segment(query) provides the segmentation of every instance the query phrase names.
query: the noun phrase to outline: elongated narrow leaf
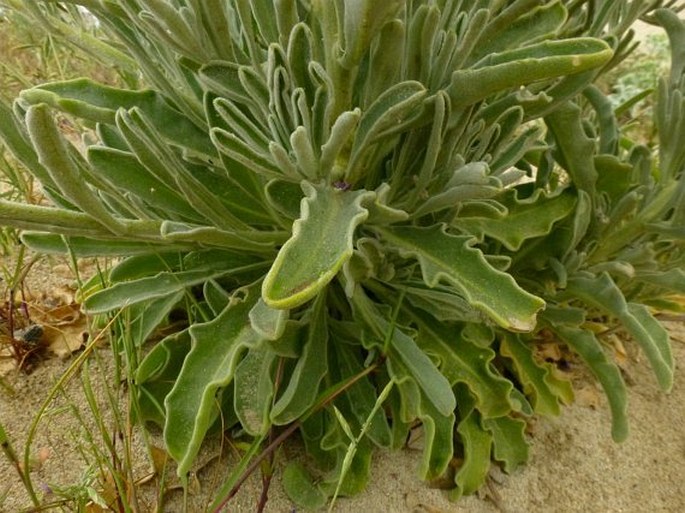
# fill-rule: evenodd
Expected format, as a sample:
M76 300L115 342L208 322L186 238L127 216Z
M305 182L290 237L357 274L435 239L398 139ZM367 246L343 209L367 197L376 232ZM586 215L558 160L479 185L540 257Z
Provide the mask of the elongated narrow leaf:
M376 306L361 290L357 289L353 297L353 305L356 318L367 326L375 344L384 344L380 347L385 348L385 342L388 341L388 364L391 375L398 385L409 378L414 381L441 414L447 416L453 412L456 406L453 392L450 383L426 354L417 345L413 338L408 335L384 317Z
M237 416L246 432L253 436L266 434L270 427L269 417L274 391L274 368L278 355L263 347L250 349L235 369L234 382L234 406Z
M195 225L168 221L163 221L160 231L164 241L190 242L206 246L237 250L254 253L273 253L273 246L287 239L287 233L272 231L268 232L250 231L231 231L223 230L210 226Z
M424 431L424 450L419 475L422 479L427 480L437 479L444 474L453 458L455 418L455 413L445 416L434 408L433 403L424 396L421 402L421 413L418 417L421 419Z
M314 403L319 393L319 386L328 369L328 331L326 316L325 302L321 299L317 299L313 308L307 329L302 351L292 372L288 383L283 392L277 399L271 411L271 421L277 425L285 425L302 416Z
M193 325L190 329L192 348L185 360L175 384L165 401L165 406L167 415L164 431L164 438L168 452L178 463L178 476L186 476L216 412L215 395L218 389L227 385L232 381L237 363L246 347L255 345L259 340L259 336L250 328L249 313L259 296L255 287L242 292L248 295L242 299L235 298L221 314L210 322Z
M172 107L169 101L160 92L149 90L141 91L125 90L99 84L90 80L81 78L73 80L45 84L22 92L22 99L32 104L45 103L65 112L90 121L113 124L117 110L121 108L128 109L136 107L145 113L147 118L154 121L155 127L165 138L182 147L188 147L206 156L216 156L216 151L208 139L206 132Z
M201 284L211 279L229 274L254 268L255 264L249 256L224 252L220 252L221 260L206 262L205 257L217 255L211 252L204 255L198 254L197 262L188 266L189 270L174 272L161 272L155 275L118 283L86 299L83 307L88 311L94 313L100 313L145 301L166 296L186 289L192 286ZM257 269L261 264L256 264Z
M48 172L53 181L66 198L107 228L114 233L123 233L124 229L121 224L103 204L101 200L83 179L76 164L72 159L67 150L67 144L56 127L53 119L46 105L31 106L27 112L27 126L31 140L37 152L40 162Z
M567 21L568 13L562 2L557 0L544 5L527 9L524 15L503 24L496 18L488 24L469 58L472 62L489 54L495 53L530 44L551 35ZM538 3L530 3L534 6Z
M82 237L72 237L36 232L23 232L22 241L29 247L37 252L49 254L65 254L71 252L76 256L81 258L99 256L129 256L141 254L154 254L159 252L193 250L193 245L180 243L167 245L142 242L115 240L101 240Z
M516 331L530 331L536 326L536 312L544 306L544 301L520 288L511 276L490 266L480 251L469 246L474 239L467 236L455 236L445 232L445 227L440 225L428 228L410 227L391 227L379 229L383 237L403 254L414 256L420 263L424 280L429 287L435 287L442 279L453 285L471 304L484 312L502 327Z
M472 68L454 71L448 91L452 100L454 109L466 107L495 93L539 81L578 73L601 66L611 58L613 53L609 46L600 39L584 38L556 41L547 41L488 56Z
M209 273L205 270L197 270L172 273L161 273L155 276L132 281L119 283L88 298L84 303L85 310L92 314L105 312L144 301L164 297L192 286L200 284L210 279L226 274L226 271L216 271Z
M136 384L135 391L138 397L139 408L133 411L138 414L137 420L144 422L150 421L156 423L160 428L164 426L166 414L164 407L164 400L172 388L182 366L184 360L191 347L191 340L188 331L184 330L167 337L157 344L145 357L136 370L135 376Z
M556 141L556 157L560 165L562 165L571 176L576 187L594 197L598 175L594 163L595 143L585 132L583 125L581 108L574 103L568 102L548 115L545 120Z
M374 193L366 191L345 191L324 185L314 186L303 181L303 186L306 196L301 203L301 216L293 225L292 236L281 249L264 281L262 295L266 304L274 308L294 308L308 301L318 294L335 276L352 254L353 250L353 235L357 226L365 220L368 214L362 203L373 198Z
M615 441L620 442L625 440L628 435L627 402L626 387L618 367L608 359L600 343L591 332L584 330L560 325L552 327L565 343L580 355L602 386L607 397L612 415L612 436Z
M379 396L376 387L368 378L363 378L350 387L346 393L344 399L350 412L360 427L366 424L365 436L381 447L389 447L391 443L391 431L383 409L377 409L377 403ZM346 380L358 375L364 370L360 360L358 352L345 344L336 344L335 349L340 380Z
M13 113L10 107L3 102L0 102L0 138L4 146L11 152L13 156L27 168L44 186L56 189L56 185L45 168L40 164L38 156L31 144L28 134L17 118Z
M138 161L133 154L110 148L91 146L88 150L88 160L99 175L119 190L124 190L132 193L139 197L151 206L163 209L167 212L176 213L184 216L185 220L198 222L202 220L202 216L188 204L183 196L175 191L153 175Z
M595 278L577 277L570 279L566 292L581 299L585 302L613 315L617 318L640 346L647 356L660 385L666 391L670 390L673 384L674 362L668 333L662 325L651 315L646 307L639 305L627 303L622 293L607 273L605 273Z
M517 376L523 385L525 393L533 396L533 406L536 412L543 415L560 415L560 403L570 403L573 398L573 392L570 382L561 380L554 377L550 368L539 364L534 360L531 348L526 345L517 335L508 334L502 338L500 345L500 353L513 361Z
M371 147L374 142L391 133L395 133L410 123L421 114L421 106L427 94L425 87L420 82L407 81L395 85L381 94L363 115L359 123L352 148L352 154L348 165L347 180L352 183L356 183L364 174L365 170L360 167L362 158Z

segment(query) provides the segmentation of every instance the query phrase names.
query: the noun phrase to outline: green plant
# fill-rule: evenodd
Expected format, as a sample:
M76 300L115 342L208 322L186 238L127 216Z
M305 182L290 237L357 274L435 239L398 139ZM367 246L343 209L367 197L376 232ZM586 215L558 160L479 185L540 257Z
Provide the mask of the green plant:
M134 91L104 86L85 79L47 84L23 91L11 117L1 118L0 131L11 151L40 180L51 207L0 201L0 222L25 230L22 241L38 251L125 257L106 278L86 285L84 308L97 315L125 308L132 344L146 356L129 360L139 420L163 425L166 445L183 479L209 431L234 427L255 440L213 507L230 497L259 448L272 441L262 458L285 436L299 430L310 459L287 467L283 482L295 500L312 506L324 503L330 495L357 493L367 482L372 448L402 446L416 421L422 422L425 442L421 478L432 479L448 474L454 454L462 455L451 497L474 492L483 482L493 458L508 472L527 460L526 419L536 413L554 416L572 397L571 385L534 356L535 341L547 331L579 353L605 389L613 416L612 434L618 442L627 436L625 385L601 334L591 330L593 321L621 326L643 349L663 390L671 389L674 365L667 333L650 312L649 306L679 308L667 295L684 292L683 251L685 130L682 126L685 25L660 2L516 1L289 0L259 1L71 0L91 10L115 43L100 50L111 62L139 68L149 89ZM631 23L649 15L667 30L673 50L671 75L659 82L656 123L661 138L657 156L645 147L623 141L610 101L593 83L630 53ZM83 153L65 141L52 119L55 109L91 124L98 137ZM186 326L149 348L145 344L157 326L184 311Z

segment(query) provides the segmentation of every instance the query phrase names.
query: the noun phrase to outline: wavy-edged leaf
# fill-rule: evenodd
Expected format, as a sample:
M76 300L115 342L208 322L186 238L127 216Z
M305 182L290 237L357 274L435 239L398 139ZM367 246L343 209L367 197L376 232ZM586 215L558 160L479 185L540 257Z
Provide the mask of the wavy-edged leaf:
M196 456L205 435L216 412L215 395L216 391L232 382L238 362L247 347L254 345L261 339L250 326L249 313L259 297L257 286L237 292L232 301L221 314L211 321L194 325L189 329L192 340L192 347L185 360L175 384L165 401L167 415L164 430L164 438L168 452L178 463L178 476L185 476Z
M374 197L374 193L367 191L343 191L327 185L316 186L303 182L302 186L306 196L302 201L300 218L294 222L292 236L282 247L263 283L262 294L265 303L273 308L286 309L294 308L310 300L324 289L351 256L353 251L353 235L357 226L367 218L368 212L363 206L364 202Z
M493 455L496 460L502 462L505 472L510 473L520 466L528 461L529 453L529 447L525 437L526 425L526 421L519 419L515 419L507 416L497 418L483 419L482 423L484 428L492 434L493 446Z
M541 39L552 35L567 21L568 13L562 2L558 0L532 8L527 8L523 15L512 20L508 16L504 17L501 13L488 24L473 49L469 58L471 62L493 53L505 51L509 49L528 45ZM502 22L498 19L501 15Z
M274 246L285 241L288 233L281 231L232 231L219 229L214 227L169 221L164 221L161 225L160 232L164 240L182 242L192 242L197 244L260 254L261 253L273 254Z
M603 388L607 397L612 416L612 438L618 442L624 441L628 435L627 400L626 387L618 367L609 360L603 349L601 344L591 332L581 329L559 325L552 327L557 335L583 359Z
M434 408L432 401L428 400L424 395L421 402L421 412L419 416L424 430L424 449L422 461L419 471L419 476L426 481L438 478L444 474L453 458L455 418L454 412L445 416Z
M473 399L463 387L458 387L460 420L457 428L464 450L464 459L456 474L455 479L456 488L450 492L450 500L456 500L462 496L471 494L478 490L484 483L489 471L491 457L493 438L492 434L481 426L481 416L476 408Z
M512 409L509 399L513 387L510 381L495 373L491 365L496 353L489 347L479 347L460 335L460 331L453 326L443 324L426 314L416 310L406 310L404 314L413 319L418 327L417 343L423 352L439 359L441 372L453 386L457 383L464 383L475 397L477 407L484 417L497 417L508 414Z
M545 121L556 141L555 155L558 163L566 169L577 188L589 194L591 198L594 198L598 174L594 164L595 146L595 141L586 134L581 117L582 112L579 106L574 103L567 102L546 116Z
M623 294L606 272L593 278L581 277L576 277L569 279L566 293L615 316L640 346L646 355L662 389L669 391L673 384L674 362L668 333L662 325L650 314L648 309L641 305L627 303Z
M168 272L159 273L155 276L119 283L109 288L96 293L85 300L83 307L89 314L103 313L114 309L136 304L142 301L146 301L163 297L202 283L210 279L225 275L227 271L219 271L209 272L205 270L194 270L192 271Z
M662 272L643 272L637 273L634 279L637 281L681 294L685 294L685 270L677 268Z
M533 357L532 349L523 342L520 337L513 334L507 334L501 338L500 347L500 353L504 356L510 358L514 364L517 376L521 383L526 394L533 397L533 406L537 414L555 416L561 413L560 402L568 404L573 401L573 390L570 382L558 379L554 376L550 367L538 364Z
M285 468L281 479L283 484L284 490L290 499L300 506L309 510L318 510L324 507L327 501L327 495L314 483L314 479L300 462L290 462Z
M543 300L527 292L516 284L511 275L495 269L486 260L480 251L470 246L473 241L473 237L452 235L446 232L444 224L426 228L406 226L377 228L387 242L398 248L402 254L414 256L420 263L424 280L429 287L435 287L442 279L454 286L471 304L481 310L502 327L516 331L531 331L536 325L536 313L546 304Z
M550 197L543 194L535 194L533 198L522 200L517 199L515 193L511 194L505 199L499 200L507 207L508 213L503 217L457 217L451 224L466 232L471 233L480 238L486 235L500 241L510 250L517 251L527 239L543 236L551 232L554 224L567 216L572 212L576 202L575 195L569 192Z

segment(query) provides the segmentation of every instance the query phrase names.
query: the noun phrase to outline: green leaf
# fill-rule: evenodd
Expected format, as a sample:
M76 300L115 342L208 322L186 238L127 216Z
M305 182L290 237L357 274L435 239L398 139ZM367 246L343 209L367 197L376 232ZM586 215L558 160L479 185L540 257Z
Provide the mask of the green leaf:
M278 310L269 307L260 299L250 312L249 316L252 328L265 339L271 341L277 341L283 334L288 316L288 310Z
M546 116L545 120L556 142L555 156L559 164L564 167L569 174L577 188L589 194L593 199L595 191L598 175L594 165L595 143L585 132L581 118L582 112L579 106L571 102L567 102Z
M12 154L21 163L45 186L50 188L55 189L56 185L45 168L40 163L37 154L30 142L28 134L8 105L4 102L0 102L0 138L3 144Z
M570 382L558 379L554 375L549 365L541 365L535 361L532 350L520 337L513 334L507 334L502 337L500 344L500 354L513 360L516 375L522 384L525 394L533 397L533 406L537 414L557 416L561 413L560 402L569 404L573 399L573 390Z
M329 332L327 324L327 311L325 307L325 295L321 294L316 300L312 309L301 354L298 358L287 385L275 402L271 411L271 421L277 425L285 425L301 417L314 403L318 396L321 383L328 370L328 342Z
M455 477L456 488L450 492L450 500L456 500L463 495L470 495L479 489L484 483L489 472L493 439L492 434L481 427L481 419L480 415L467 391L461 389L459 396L459 411L461 419L458 424L457 431L459 433L464 450L464 459Z
M466 298L469 303L481 310L502 327L516 331L531 331L536 326L536 312L544 306L544 301L520 288L510 275L497 270L487 263L482 253L469 245L474 241L469 236L457 236L446 233L444 224L423 228L409 226L380 228L378 230L388 243L398 248L401 254L413 256L419 261L425 282L429 287L433 287L443 280L451 284Z
M215 278L244 270L253 268L254 264L249 256L224 252L222 260L213 262L199 261L196 265L190 266L189 270L175 272L171 271L160 272L154 276L147 276L137 279L120 282L87 298L84 302L84 308L90 313L101 313L137 303L170 295Z
M355 184L363 178L367 170L360 168L363 156L370 150L372 145L380 139L386 136L400 131L420 116L422 109L421 107L427 94L425 87L420 82L406 81L392 86L378 97L374 102L363 114L357 129L345 178L348 183Z
M550 197L543 194L539 193L530 198L519 200L514 192L499 200L507 209L507 214L503 217L457 217L451 224L482 239L485 234L501 242L510 250L517 251L525 240L546 235L551 232L555 223L566 217L572 212L576 202L575 194L569 192Z
M95 146L90 146L88 150L88 160L96 173L117 189L133 193L152 207L157 207L169 214L175 213L183 216L185 220L198 222L202 220L202 216L186 202L185 198L152 174L143 166L133 154L115 149Z
M674 362L668 333L662 325L650 314L647 308L641 305L627 303L621 291L612 280L608 274L604 273L595 278L576 277L569 280L566 292L601 310L614 315L640 346L647 356L660 385L664 391L669 391L673 384Z
M242 426L248 434L254 436L266 434L271 426L269 418L274 391L274 369L278 356L263 346L256 348L251 348L236 367L234 377L234 408L237 416ZM260 334L256 333L259 339Z
M577 38L554 41L547 41L490 55L484 58L472 68L454 71L448 90L455 110L463 108L499 92L539 81L578 73L601 66L611 58L613 53L609 46L602 40L590 38Z
M418 475L425 480L437 479L444 474L453 458L455 416L453 412L446 416L434 408L432 401L428 400L424 395L421 401L421 411L419 415L424 429L424 448L422 462Z
M316 186L303 182L302 186L306 195L301 204L301 216L293 225L293 234L281 249L263 283L262 294L265 303L273 308L290 309L303 304L319 294L335 276L352 254L353 250L353 235L356 227L366 219L368 212L361 204L373 198L374 193L366 191L343 191L327 185Z
M372 337L377 344L383 344L382 348L387 349L388 365L391 376L398 384L407 379L414 380L424 393L426 397L442 415L447 416L453 412L456 406L454 395L449 382L425 353L420 349L412 338L383 317L376 305L358 288L352 298L355 316L368 327Z
M391 431L383 409L379 410L375 407L379 397L376 387L368 378L363 378L347 389L344 397L347 407L352 414L360 427L366 425L366 436L380 447L389 447L391 443ZM339 375L340 381L350 379L362 372L364 368L358 352L344 344L335 345L336 363L339 369Z
M164 430L164 438L168 452L178 463L177 474L183 478L189 470L198 452L202 441L216 412L215 394L220 388L228 385L233 379L236 367L245 349L258 343L261 338L252 329L249 322L249 313L259 297L256 286L237 292L232 301L221 314L211 321L191 326L192 347L185 360L177 380L165 401L167 415Z
M35 251L48 254L66 254L71 252L77 257L82 258L100 256L112 257L119 256L130 256L142 254L153 254L170 251L186 251L194 249L191 244L155 244L141 241L141 242L118 240L101 240L84 237L72 237L36 232L22 232L22 241L29 247Z
M290 499L300 506L309 510L317 510L323 508L327 501L327 495L315 484L313 479L302 464L298 462L291 462L284 468L282 479L284 490Z
M457 383L462 383L467 386L476 399L477 408L485 418L507 415L512 409L509 399L513 387L510 381L504 378L494 371L492 363L496 355L490 347L479 347L467 340L455 326L441 323L421 311L407 309L403 311L418 325L417 343L423 352L439 359L441 372L453 387Z
M624 441L628 435L627 400L626 387L618 367L608 359L600 343L590 331L560 325L552 327L558 336L583 359L603 388L608 400L612 416L612 437L617 442Z
M42 104L28 108L26 120L27 128L40 162L48 172L52 180L67 199L75 204L84 212L91 216L110 231L116 234L123 233L125 229L122 225L103 204L95 191L91 189L80 172L76 163L72 158L67 149L67 144L57 128L47 106Z
M135 371L135 391L138 397L139 410L133 410L140 415L137 420L155 422L160 428L164 425L166 414L164 407L164 400L172 388L182 366L184 360L191 347L191 340L188 331L184 330L167 337L157 344L144 358Z
M141 302L168 296L177 292L182 291L189 287L203 283L208 280L227 274L226 270L210 272L206 270L195 270L191 271L169 272L160 273L155 276L119 283L111 287L96 293L85 300L84 309L91 314L102 313Z
M528 461L529 453L529 447L525 439L526 421L505 416L491 419L483 419L483 427L492 434L493 440L493 445L494 459L503 463L504 470L508 473L512 472L518 467Z
M136 91L120 89L96 83L88 79L79 79L49 83L23 91L20 98L31 104L45 103L66 113L94 122L114 124L116 112L122 108L127 110L136 107L146 114L146 118L154 122L155 129L168 140L182 147L186 147L206 156L215 156L216 152L208 138L204 127L198 127L182 114L171 106L170 102L160 93L152 90Z
M386 22L391 20L403 4L402 0L387 0L380 2L373 0L356 0L358 1L345 3L343 19L343 32L344 36L341 51L342 58L341 62L342 66L348 69L357 65L367 50L370 43Z
M473 62L489 54L505 51L510 49L529 45L543 38L552 36L567 21L568 13L562 2L557 0L544 5L526 9L524 15L512 20L507 16L505 21L502 12L490 22L481 35L468 60ZM502 23L498 18L502 17Z

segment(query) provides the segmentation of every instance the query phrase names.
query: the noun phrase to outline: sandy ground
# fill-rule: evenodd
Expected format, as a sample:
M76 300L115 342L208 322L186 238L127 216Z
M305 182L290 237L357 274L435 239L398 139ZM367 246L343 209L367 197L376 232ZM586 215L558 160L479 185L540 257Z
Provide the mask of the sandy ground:
M610 417L602 396L590 382L577 403L567 408L559 419L537 419L531 430L531 456L529 464L509 476L496 472L478 497L468 497L455 504L448 501L444 493L415 478L421 451L413 450L375 454L370 487L358 497L340 499L334 508L337 513L375 512L420 513L454 512L459 513L640 513L644 512L677 513L685 511L685 487L683 483L685 456L685 374L677 372L675 385L669 395L660 392L643 358L633 350L626 368L630 399L631 436L624 444L617 445L610 438ZM31 475L40 494L51 488L83 482L88 465L79 450L87 449L86 435L98 433L86 404L82 384L77 375L49 406L32 446L32 456L40 462ZM13 395L0 388L0 417L17 451L23 450L29 425L55 383L73 360L51 359L44 360L29 377L5 367L4 378L15 390ZM213 460L198 471L189 511L201 512L220 486L230 459ZM0 456L0 512L16 513L31 505L15 470ZM233 512L254 512L261 491L259 478L254 476L224 511ZM266 511L276 513L296 511L283 492L277 475L272 484ZM151 469L140 433L133 437L133 456L136 480L149 474ZM685 322L669 322L674 351L679 367L685 366ZM41 286L41 276L55 287L62 287L70 281L52 271L60 265L52 261L38 267L31 275ZM155 512L155 486L151 483L140 487L140 512ZM94 383L111 372L111 354L108 349L101 349L103 369L93 368ZM162 512L182 512L180 492L170 492ZM210 443L199 460L211 460L220 450ZM280 454L281 462L298 449L296 443L286 447ZM104 423L111 426L111 414L103 413ZM72 413L74 408L81 412L83 423ZM161 442L153 436L150 442L161 447Z

